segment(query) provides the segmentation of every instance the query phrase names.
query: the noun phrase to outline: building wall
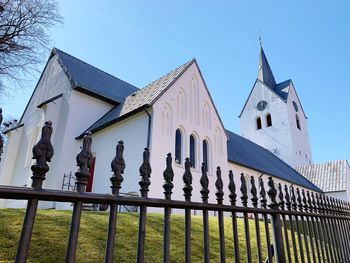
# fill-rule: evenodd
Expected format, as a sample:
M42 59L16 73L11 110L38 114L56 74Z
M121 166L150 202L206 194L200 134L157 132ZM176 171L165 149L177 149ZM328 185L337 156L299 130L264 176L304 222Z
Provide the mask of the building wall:
M312 160L311 149L308 136L307 121L303 113L301 105L298 99L294 88L290 86L289 97L287 103L281 100L278 96L258 80L254 87L240 118L240 123L242 136L258 144L272 152L278 157L293 167L300 165L309 164ZM257 110L257 103L262 100L268 102L266 109L262 111ZM271 114L272 120L272 126L267 127L266 114ZM262 121L262 129L257 129L257 119L259 116ZM297 129L296 122L296 114L298 115L300 122L301 130ZM297 114L293 106L293 100L297 103L299 110Z
M30 185L32 173L30 168L34 161L32 158L32 147L39 141L41 133L41 129L47 119L52 122L53 132L51 139L55 152L51 162L50 169L44 182L43 187L47 188L60 189L64 173L76 170L75 156L79 151L81 142L74 139L95 121L112 108L112 105L77 91L71 90L69 81L59 65L55 56L48 63L34 92L26 110L23 115L22 122L24 125L21 129L21 136L13 136L17 131L12 131L8 141L9 145L16 145L16 141L20 146L11 148L11 152L4 162L1 162L1 167L10 167L13 162L15 164L12 171L8 168L4 168L6 172L0 174L0 181L9 184L19 186ZM8 201L6 206L17 207L22 207L24 205L22 201ZM39 108L37 106L43 102L62 93L63 96ZM44 203L42 207L51 207L53 204Z
M170 152L173 157L173 167L175 175L174 180L174 192L172 199L183 200L183 178L185 157L189 157L189 140L191 134L195 137L196 145L195 149L196 153L195 167L191 169L193 177L193 196L193 201L200 201L200 186L199 182L201 174L201 164L203 161L203 140L208 141L209 151L209 161L208 174L210 181L214 180L216 165L225 166L227 162L227 139L224 128L221 123L211 99L199 72L196 64L194 63L189 68L156 102L153 107L153 119L151 145L151 163L153 170L149 196L154 197L163 197L163 172L165 168L165 161L167 153ZM175 163L175 131L180 128L182 135L182 158L181 163ZM209 187L212 194L215 192L215 186L211 183ZM215 196L211 195L211 201L215 201Z
M254 87L240 118L240 124L242 136L258 144L267 149L286 162L291 163L293 162L291 132L288 123L288 110L284 102L275 94L259 81L257 81ZM260 100L264 100L268 103L266 109L262 111L257 110L257 105ZM267 113L271 114L272 122L272 126L267 127L266 117ZM262 121L262 129L257 130L257 118L260 117Z
M114 174L111 171L111 162L115 156L116 152L116 146L119 140L124 140L124 158L126 165L126 167L123 175L124 179L122 186L121 192L125 193L132 192L139 192L139 185L138 183L140 179L139 168L142 163L143 157L143 150L147 145L148 123L148 118L147 113L143 112L138 114L94 134L93 135L92 151L96 159L93 186L92 192L105 193L111 193L110 185L111 187L110 177Z
M290 129L291 133L292 147L292 154L294 157L290 165L293 167L300 166L312 163L312 155L311 148L308 135L308 129L307 120L302 109L300 101L299 101L295 90L293 86L291 85L288 98L287 104L289 124ZM300 124L300 131L297 127L296 120L296 116L298 116ZM293 105L293 101L297 104L298 111L296 112Z

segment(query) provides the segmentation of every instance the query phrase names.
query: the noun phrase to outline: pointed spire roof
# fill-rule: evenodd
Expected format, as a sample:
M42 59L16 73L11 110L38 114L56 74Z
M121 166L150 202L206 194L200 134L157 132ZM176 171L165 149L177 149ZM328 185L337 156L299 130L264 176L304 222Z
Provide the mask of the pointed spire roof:
M263 49L261 45L260 54L260 56L258 74L258 79L272 89L276 86L276 82L269 64L266 57Z

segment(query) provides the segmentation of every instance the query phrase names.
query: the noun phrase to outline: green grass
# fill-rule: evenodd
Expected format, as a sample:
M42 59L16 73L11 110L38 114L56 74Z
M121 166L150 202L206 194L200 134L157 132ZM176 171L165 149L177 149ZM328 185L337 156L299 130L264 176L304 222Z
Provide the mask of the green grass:
M38 210L27 262L64 262L71 216L71 211ZM87 212L83 211L77 253L77 262L103 262L106 236L107 236L108 212ZM138 213L119 213L117 221L117 235L114 262L136 262L138 223ZM23 221L24 210L14 209L0 209L0 262L13 262ZM148 214L147 220L146 233L145 262L162 262L163 214ZM171 262L184 262L184 217L180 215L171 215ZM192 216L192 262L203 262L202 221L201 216ZM210 254L211 262L220 262L219 241L217 217L210 217L209 221L210 237ZM233 262L233 246L231 217L225 217L225 237L227 262ZM241 262L246 262L244 228L242 219L238 219L239 242L241 258ZM254 222L249 219L253 260L256 261L256 242ZM260 226L261 239L264 250L263 257L267 258L266 249L265 235L263 225L261 221Z

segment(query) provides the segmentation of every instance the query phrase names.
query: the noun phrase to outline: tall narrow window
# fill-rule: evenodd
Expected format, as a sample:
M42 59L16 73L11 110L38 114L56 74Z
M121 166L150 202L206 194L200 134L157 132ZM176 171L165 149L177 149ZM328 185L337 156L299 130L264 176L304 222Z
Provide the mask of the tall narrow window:
M262 129L262 124L261 119L259 116L256 120L257 129L260 130L258 129Z
M208 144L206 140L203 140L203 162L206 168L206 171L208 171L208 164L209 166L208 159Z
M296 124L298 129L301 130L300 121L298 116L296 113Z
M182 155L182 135L180 130L178 129L176 130L175 139L175 160L177 163L181 163Z
M267 126L268 127L272 126L272 121L271 114L267 114L266 116L266 120Z
M196 158L196 144L195 137L192 135L190 135L190 157L191 165L194 169L196 166L196 162L195 164Z

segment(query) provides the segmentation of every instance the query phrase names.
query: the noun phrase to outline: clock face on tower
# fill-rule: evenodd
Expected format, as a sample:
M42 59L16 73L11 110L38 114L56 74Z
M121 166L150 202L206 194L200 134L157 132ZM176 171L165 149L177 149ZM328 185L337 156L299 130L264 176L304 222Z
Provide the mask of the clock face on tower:
M260 101L259 101L256 107L259 111L263 111L267 106L268 103L266 101L262 100Z

